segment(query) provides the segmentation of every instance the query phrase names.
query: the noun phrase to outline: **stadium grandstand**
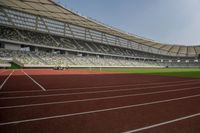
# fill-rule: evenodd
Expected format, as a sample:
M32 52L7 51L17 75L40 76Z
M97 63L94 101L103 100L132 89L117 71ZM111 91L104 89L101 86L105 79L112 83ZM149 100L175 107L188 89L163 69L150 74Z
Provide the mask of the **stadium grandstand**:
M51 0L0 0L0 67L10 67L11 62L22 67L53 67L57 66L78 68L83 67L200 67L200 46L188 46L172 44L166 44L151 40L127 33L80 15L62 6Z

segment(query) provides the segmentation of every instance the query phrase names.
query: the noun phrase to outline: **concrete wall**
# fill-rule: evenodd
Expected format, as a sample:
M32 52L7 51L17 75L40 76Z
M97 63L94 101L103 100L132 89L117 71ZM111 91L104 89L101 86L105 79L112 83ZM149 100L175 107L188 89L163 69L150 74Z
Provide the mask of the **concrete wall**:
M5 44L5 49L14 50L20 50L21 48L21 46L20 45L12 44Z

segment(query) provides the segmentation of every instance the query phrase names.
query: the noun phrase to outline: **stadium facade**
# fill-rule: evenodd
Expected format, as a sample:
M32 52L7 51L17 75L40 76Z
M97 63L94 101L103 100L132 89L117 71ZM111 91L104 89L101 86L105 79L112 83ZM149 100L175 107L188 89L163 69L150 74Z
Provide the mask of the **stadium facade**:
M127 33L88 18L74 12L61 6L51 0L2 0L0 3L0 67L9 67L11 62L24 67L52 67L56 66L71 67L200 67L200 46L190 46L165 44Z

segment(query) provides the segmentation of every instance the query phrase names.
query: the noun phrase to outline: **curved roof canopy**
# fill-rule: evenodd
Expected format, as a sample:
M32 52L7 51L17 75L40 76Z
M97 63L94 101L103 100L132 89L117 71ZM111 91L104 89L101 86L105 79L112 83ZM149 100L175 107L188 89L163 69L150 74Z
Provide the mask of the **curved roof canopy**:
M87 18L77 14L57 4L51 0L2 0L0 3L1 6L21 11L29 13L40 16L43 16L48 18L57 20L68 23L87 28L99 31L105 33L123 38L141 44L146 45L153 48L166 51L170 53L176 53L176 55L195 56L199 54L200 52L200 46L190 46L166 44L151 40L127 33L121 31L110 27Z

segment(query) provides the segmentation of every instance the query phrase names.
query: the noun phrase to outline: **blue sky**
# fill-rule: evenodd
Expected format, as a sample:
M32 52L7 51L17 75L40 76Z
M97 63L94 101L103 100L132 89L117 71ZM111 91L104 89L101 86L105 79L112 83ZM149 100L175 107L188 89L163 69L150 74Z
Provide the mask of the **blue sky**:
M93 18L108 25L112 26L127 32L135 34L140 36L158 41L165 43L195 45L200 44L200 0L57 0L63 5L76 11L77 11L83 15Z

